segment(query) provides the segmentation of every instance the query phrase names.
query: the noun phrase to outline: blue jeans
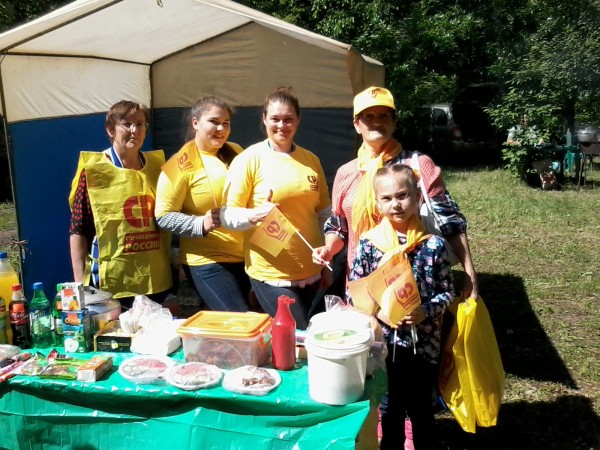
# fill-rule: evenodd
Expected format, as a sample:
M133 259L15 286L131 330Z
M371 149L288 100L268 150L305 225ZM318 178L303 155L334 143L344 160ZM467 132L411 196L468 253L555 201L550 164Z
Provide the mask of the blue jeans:
M248 311L248 296L250 289L250 283L244 269L244 263L214 263L206 265L194 266L182 265L186 274L193 282L198 293L211 310L218 311L227 311L244 312Z
M308 325L308 314L317 293L320 281L314 283L303 288L297 287L280 287L272 286L261 281L250 278L252 287L263 310L272 317L276 315L278 304L278 297L282 294L295 299L294 303L289 306L296 323L296 329L305 330Z

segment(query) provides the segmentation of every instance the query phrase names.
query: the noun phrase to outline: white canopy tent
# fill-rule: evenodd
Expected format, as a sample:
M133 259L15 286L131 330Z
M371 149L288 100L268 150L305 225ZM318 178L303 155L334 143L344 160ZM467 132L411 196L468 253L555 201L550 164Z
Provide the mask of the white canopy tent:
M260 109L266 94L279 86L293 86L302 106L302 123L296 140L320 156L330 181L339 165L353 156L354 133L351 122L352 95L370 85L384 85L384 69L381 63L362 55L348 45L324 37L227 0L78 0L49 14L0 35L0 89L1 111L5 121L20 239L28 239L31 253L26 253L23 263L24 280L28 288L33 281L44 281L49 285L72 279L68 249L69 215L67 197L80 150L101 150L109 144L104 131L104 115L110 106L123 98L137 101L151 108L153 119L144 148L163 148L168 156L182 145L185 126L182 119L184 113L201 95L217 95L234 105L238 112L233 118L231 139L245 146L262 138L260 127Z

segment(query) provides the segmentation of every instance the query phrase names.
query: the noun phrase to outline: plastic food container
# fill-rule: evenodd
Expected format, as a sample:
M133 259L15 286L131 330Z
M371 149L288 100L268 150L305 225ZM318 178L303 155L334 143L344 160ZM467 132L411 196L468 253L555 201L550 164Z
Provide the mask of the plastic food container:
M182 338L185 358L186 362L202 362L215 365L223 369L233 369L247 365L260 366L267 363L271 355L271 317L267 314L212 311L200 311L190 318L176 330Z
M344 405L358 400L363 394L366 375L366 366L367 354L373 341L372 335L367 329L357 330L339 328L309 334L305 343L308 354L308 369L309 391L310 397L317 402L333 405Z

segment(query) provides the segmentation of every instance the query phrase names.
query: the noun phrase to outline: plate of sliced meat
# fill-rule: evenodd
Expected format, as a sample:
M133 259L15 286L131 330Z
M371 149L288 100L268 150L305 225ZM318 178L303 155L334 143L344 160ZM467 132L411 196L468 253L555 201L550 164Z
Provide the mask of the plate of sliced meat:
M230 371L226 373L223 379L223 388L229 391L238 393L261 396L265 395L278 386L281 382L281 378L278 372L273 369L269 369L247 365Z
M176 365L168 369L165 374L165 378L168 383L183 390L196 390L209 387L218 383L222 377L222 373L218 366L197 362L190 362L184 364Z
M127 380L137 384L151 384L162 380L166 370L174 364L173 360L167 357L141 356L136 356L123 361L119 366L119 374Z

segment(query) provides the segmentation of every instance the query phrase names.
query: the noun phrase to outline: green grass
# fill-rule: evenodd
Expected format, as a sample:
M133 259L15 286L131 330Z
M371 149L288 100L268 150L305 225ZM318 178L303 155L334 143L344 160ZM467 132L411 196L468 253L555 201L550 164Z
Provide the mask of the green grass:
M572 183L565 183L561 191L543 191L512 180L505 171L484 169L447 169L444 173L450 191L469 220L469 235L475 266L479 276L481 294L491 314L507 377L506 392L497 427L479 431L475 436L466 436L461 433L452 419L446 416L441 420L442 428L451 442L460 443L459 447L489 449L600 449L600 191L597 187L600 176L598 170L588 175L588 184L578 191Z
M475 265L479 275L481 293L491 314L506 373L506 391L497 427L479 430L475 435L464 435L449 414L440 415L441 432L453 448L486 449L582 449L600 449L600 190L598 181L600 173L597 169L589 177L590 183L578 191L568 182L561 191L542 191L514 181L503 170L481 169L445 169L444 174L450 191L469 220L469 233ZM13 205L0 203L0 232L15 229ZM0 249L7 247L0 240Z

